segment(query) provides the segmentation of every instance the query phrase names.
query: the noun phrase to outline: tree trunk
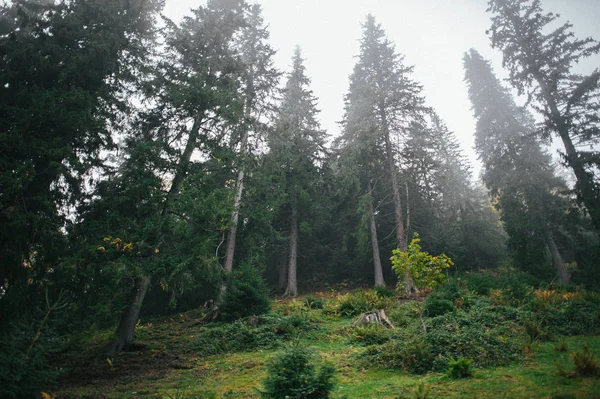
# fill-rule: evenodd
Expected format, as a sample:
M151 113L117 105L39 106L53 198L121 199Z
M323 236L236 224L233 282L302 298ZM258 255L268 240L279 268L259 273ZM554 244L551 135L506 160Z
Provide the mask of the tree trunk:
M235 189L234 209L231 216L231 226L228 232L227 239L227 243L225 257L223 267L227 274L233 270L233 261L238 228L239 214L239 209L241 205L244 187L245 166L243 162L239 166L239 170L236 182ZM253 68L250 64L249 69L250 71L247 79L246 98L244 113L244 119L242 127L243 130L240 145L240 152L242 156L246 155L249 135L249 129L247 124L251 117L254 97L254 83Z
M162 212L161 216L165 216L169 211L172 204L177 200L182 183L187 174L187 172L193 151L195 150L202 120L201 118L197 118L194 122L186 144L186 146L178 164L177 169Z
M352 323L352 326L355 327L359 325L378 324L383 325L390 328L395 329L395 327L389 319L386 314L384 309L380 309L375 311L363 313L357 320Z
M544 233L545 240L551 254L553 264L556 269L559 278L559 282L566 284L569 283L569 276L566 269L564 262L557 247L552 234L550 230L546 229L545 228Z
M373 206L372 187L370 180L368 184L369 200L369 221L370 235L372 247L374 268L375 286L385 286L385 283L382 272L382 267L380 258L378 240Z
M394 158L394 154L389 135L389 129L384 104L380 104L380 114L386 149L386 153L388 161L393 196L395 215L397 244L400 251L405 252L407 251L407 244L404 232L404 228L400 194L397 180L396 169ZM404 277L405 290L408 295L412 295L418 292L411 276L407 272Z
M115 341L109 353L110 354L118 353L131 344L133 340L135 327L138 320L141 307L152 277L152 275L148 275L143 278L138 278L133 286L128 307L122 315Z
M137 278L132 288L132 293L128 307L123 313L116 334L116 339L110 351L111 354L118 353L125 347L130 344L133 339L135 326L137 322L142 304L153 275L149 274L141 278ZM171 204L177 199L182 184L188 169L190 160L196 145L202 119L198 118L195 120L183 153L179 161L175 175L160 216L163 217L170 211ZM160 242L156 245L156 250L160 246Z
M233 266L233 261L238 227L239 215L239 209L241 204L244 187L244 169L241 165L236 182L236 189L234 203L234 209L231 218L231 226L228 231L227 238L227 243L224 263L223 267L226 273L231 273Z
M287 260L289 260L285 251L283 253L282 251L279 267L278 292L283 292L286 288L287 278L288 264Z
M290 296L294 297L298 295L297 288L297 252L298 230L297 203L297 194L294 191L291 204L292 210L291 223L290 246L290 254L288 272L288 283L287 288L284 294L286 296Z

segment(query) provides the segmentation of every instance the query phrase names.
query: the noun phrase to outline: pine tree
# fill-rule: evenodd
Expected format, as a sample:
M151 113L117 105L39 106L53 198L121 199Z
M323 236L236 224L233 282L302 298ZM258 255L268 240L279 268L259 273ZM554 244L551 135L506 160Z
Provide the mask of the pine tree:
M364 137L361 141L374 149L381 144L387 167L388 178L392 189L397 247L404 252L407 248L400 191L397 175L397 157L398 149L394 147L393 141L400 141L406 134L411 121L418 120L425 109L421 95L421 87L409 78L412 68L404 65L401 56L396 53L393 44L386 38L383 30L372 15L368 15L364 26L358 59L350 79L350 88L346 100L345 128L348 142ZM414 291L408 280L406 285L408 293ZM373 230L374 224L370 222L372 240L376 239ZM372 164L378 160L374 159L368 162ZM376 245L372 241L374 252ZM376 276L379 275L376 265ZM367 193L371 191L367 186Z
M219 191L205 192L201 183L210 177L201 163L194 160L193 156L201 150L205 158L218 160L221 152L227 141L226 135L227 127L237 121L243 112L239 92L239 78L242 68L234 49L234 38L243 25L244 1L210 0L206 6L193 10L193 15L184 19L180 26L169 23L166 34L166 51L154 74L156 78L148 84L155 107L145 113L144 128L148 130L146 139L133 147L156 141L163 146L158 152L159 159L168 160L160 164L160 169L153 169L153 163L147 163L142 167L151 168L152 174L172 176L169 188L163 194L158 219L143 242L154 247L145 262L129 263L133 281L127 307L122 315L111 352L118 352L132 342L134 329L147 291L154 277L164 278L174 272L169 266L178 267L170 261L177 258L177 252L166 251L164 246L178 247L180 244L170 240L177 237L175 226L183 221L183 229L193 229L201 222L195 221L196 207ZM204 239L212 244L210 250L194 248L189 235L184 243L189 251L196 251L194 257L207 257L206 263L217 262L214 252L222 225L203 226L213 232L213 237ZM227 204L222 197L218 203ZM186 256L187 251L180 251L182 256Z
M600 164L600 157L597 151L585 148L597 141L600 135L600 126L598 116L600 105L597 99L600 94L600 73L598 69L586 76L576 74L572 69L581 59L600 53L600 43L591 38L577 39L571 30L572 24L566 23L556 28L552 26L559 16L552 13L544 13L538 0L490 0L488 10L493 13L492 26L489 33L493 47L503 51L503 65L508 69L510 82L521 93L527 93L534 102L534 109L544 117L542 128L546 137L553 133L560 138L564 146L564 161L573 171L576 177L576 191L579 199L586 207L597 233L600 234L600 189L595 171Z
M231 147L237 147L239 162L237 166L237 175L234 190L234 200L223 265L224 270L228 273L232 272L240 210L245 184L247 158L251 153L251 145L258 147L262 133L267 129L260 118L271 113L271 104L280 74L273 66L273 57L275 52L267 42L269 38L269 33L263 22L260 5L252 5L246 12L246 24L243 28L237 41L237 45L243 64L244 71L242 75L241 89L244 105L243 117L236 129L239 133L232 135Z
M299 224L302 217L301 211L302 203L311 202L313 185L319 178L319 174L324 162L326 153L325 144L326 137L317 120L316 99L310 89L310 80L306 75L300 48L296 47L292 63L292 69L289 73L282 100L274 125L274 132L269 139L270 155L270 161L279 171L281 184L285 187L289 209L290 240L289 245L289 261L287 271L287 287L284 295L296 296L298 292L297 285L297 263Z
M144 68L154 47L155 19L161 7L162 1L77 1L16 1L0 6L0 16L3 33L0 37L0 82L0 114L0 223L2 227L0 234L0 286L7 280L11 291L29 280L40 280L66 250L64 229L71 221L67 216L81 200L86 183L92 180L90 174L104 163L102 152L114 148L112 133L118 130L132 104L127 97L139 87L140 70Z
M543 261L547 247L550 251L560 282L568 282L568 275L553 236L560 224L560 218L565 209L564 201L557 193L566 189L565 184L555 176L550 157L541 149L539 141L536 137L531 116L524 109L517 107L508 90L502 86L494 75L489 62L483 59L475 50L471 50L464 58L469 94L477 124L475 139L476 149L484 166L483 179L493 195L510 239L509 243L516 255L516 259L522 267L531 267Z

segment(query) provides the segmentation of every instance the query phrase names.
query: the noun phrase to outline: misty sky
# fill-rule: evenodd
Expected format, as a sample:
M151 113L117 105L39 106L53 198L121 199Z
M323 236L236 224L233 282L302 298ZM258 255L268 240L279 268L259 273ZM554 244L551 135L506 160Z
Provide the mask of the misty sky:
M369 12L373 14L388 36L396 45L396 50L405 56L405 64L415 66L413 78L422 84L428 105L432 106L456 134L471 163L478 169L473 143L474 122L463 77L462 56L469 48L476 48L486 59L491 59L496 73L501 77L506 77L501 65L501 55L490 47L485 31L490 27L489 15L486 11L487 0L258 0L263 8L263 15L271 34L271 44L277 51L276 64L280 70L288 70L295 45L301 45L308 74L312 80L312 89L319 100L320 118L323 127L332 135L338 135L340 131L338 123L343 116L343 97L348 89L348 78L354 65L362 30L361 25ZM578 37L591 36L600 40L600 0L542 0L543 9L561 14L561 21L570 20ZM165 15L176 21L206 1L201 0L166 0ZM584 72L599 66L600 61L596 58L584 64Z

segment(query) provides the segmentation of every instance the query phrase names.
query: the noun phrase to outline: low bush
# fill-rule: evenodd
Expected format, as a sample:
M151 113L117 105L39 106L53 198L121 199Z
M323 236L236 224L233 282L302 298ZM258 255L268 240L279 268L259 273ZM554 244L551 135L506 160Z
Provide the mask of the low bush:
M391 288L387 286L378 286L374 288L374 290L378 297L383 298L392 298L396 295L395 291Z
M266 391L262 393L263 398L282 399L317 399L328 398L330 393L334 386L334 379L335 369L329 365L321 365L318 370L314 364L314 356L304 348L292 347L284 351L275 357L268 365L268 374L263 383Z
M303 302L304 306L310 309L323 309L325 305L325 301L321 298L320 298L313 296L306 296Z
M543 327L553 334L566 336L583 335L592 335L600 331L600 308L597 304L584 298L578 298L553 305L548 305L543 308L539 308L539 302L533 301L529 306L535 313L536 317L540 322Z
M434 360L434 356L428 343L423 338L415 338L407 341L403 341L399 339L393 339L382 345L374 346L368 348L364 355L364 361L370 365L374 364L381 367L394 369L399 368L414 374L423 374L433 369Z
M402 368L411 373L423 373L429 371L446 371L453 359L463 358L472 359L474 366L481 367L503 365L520 357L522 344L527 341L518 310L512 307L486 306L486 301L481 301L482 307L473 307L468 312L459 310L426 320L427 332L423 337L419 337L418 330L414 330L412 338L408 337L402 342L395 338L382 345L369 347L364 356L365 362L388 368Z
M461 276L461 280L466 283L467 289L475 292L480 295L489 295L491 289L504 290L514 293L514 297L518 297L530 291L531 287L538 287L541 281L529 274L514 270L508 270L506 271L487 271L465 275Z
M270 302L268 296L269 290L259 270L254 267L247 265L243 265L232 273L230 280L221 302L219 309L222 319L226 321L234 320L249 316L265 314L270 310Z
M459 358L454 360L454 359L449 362L447 374L449 378L455 379L466 378L472 376L472 361L468 359L463 358Z
M356 290L348 294L339 297L338 302L338 312L343 316L354 316L359 315L365 312L373 311L379 309L389 309L395 305L394 299L390 297L380 297L375 290Z
M435 297L429 297L425 303L424 310L424 314L429 317L435 317L440 316L446 313L454 311L454 307L453 302L445 299L439 299Z
M47 339L48 334L44 334L33 346L32 340L36 333L36 325L23 323L18 325L11 325L7 332L0 334L0 398L37 398L42 390L48 390L56 386L58 378L64 371L50 366L46 358L48 352L54 351Z
M247 351L262 348L275 347L285 341L316 328L312 323L298 315L287 316L271 315L253 317L237 320L231 323L210 326L201 328L199 337L189 345L189 351L197 351L205 355L211 355L221 353Z
M382 344L388 341L397 334L396 334L395 330L376 324L371 324L367 325L364 325L346 328L344 332L349 337L349 342L367 346L372 345Z
M395 327L399 328L403 328L407 327L413 323L413 322L418 320L419 316L418 309L415 302L407 302L397 307L393 308L388 312L386 311L388 317Z
M596 360L591 352L590 354L589 348L587 344L585 344L582 351L573 353L571 357L573 361L575 367L574 372L577 376L584 377L589 377L598 376L600 372L600 366L597 359Z

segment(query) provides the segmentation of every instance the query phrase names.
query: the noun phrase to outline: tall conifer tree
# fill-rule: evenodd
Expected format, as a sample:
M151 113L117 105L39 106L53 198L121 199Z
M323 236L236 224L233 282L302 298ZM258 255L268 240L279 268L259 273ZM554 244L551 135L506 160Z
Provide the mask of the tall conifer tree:
M589 149L590 145L598 142L600 135L600 101L600 70L596 69L590 75L581 75L574 72L573 68L581 59L600 53L600 43L591 38L579 39L574 36L570 22L554 28L558 15L551 13L544 13L539 0L489 0L488 12L493 13L492 26L489 33L493 47L503 51L503 66L508 69L510 82L521 94L526 93L533 100L534 108L544 119L542 126L544 135L557 134L564 146L564 160L567 166L573 170L576 178L576 190L578 197L587 209L597 234L600 234L600 187L596 173L600 160L600 155L597 150Z
M310 80L306 75L300 48L296 47L292 63L292 70L288 73L282 101L274 125L274 132L271 136L269 144L270 148L269 158L272 164L277 168L286 192L289 209L289 230L290 234L289 249L289 257L285 295L294 296L298 295L297 280L297 267L299 224L302 218L301 210L303 202L310 202L312 186L318 179L320 169L323 165L325 153L325 133L321 128L317 119L316 99L310 89Z
M471 50L464 58L469 94L477 124L475 138L476 150L484 165L483 179L493 195L510 239L509 243L522 267L531 267L543 260L548 247L560 282L568 282L569 278L554 238L555 233L560 223L560 219L565 207L564 200L557 195L566 188L565 184L555 176L549 155L540 148L539 140L535 136L532 118L524 109L517 107L508 90L502 86L494 75L489 62L483 59L475 50Z

